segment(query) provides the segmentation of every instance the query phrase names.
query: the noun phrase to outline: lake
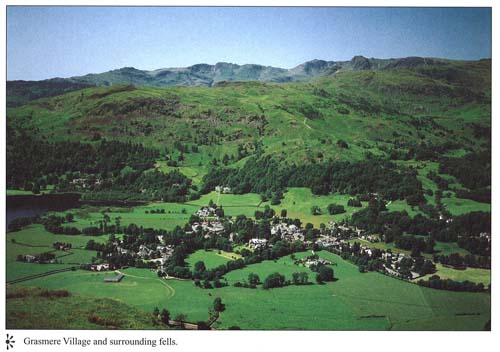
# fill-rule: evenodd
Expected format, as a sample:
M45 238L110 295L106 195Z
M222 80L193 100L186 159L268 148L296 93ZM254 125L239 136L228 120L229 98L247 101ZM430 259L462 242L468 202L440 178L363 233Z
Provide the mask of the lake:
M7 196L6 209L6 226L14 219L22 217L31 217L45 214L49 211L63 211L74 208L77 208L81 206L80 198L80 194L74 193L66 193L62 194L30 195L25 195Z

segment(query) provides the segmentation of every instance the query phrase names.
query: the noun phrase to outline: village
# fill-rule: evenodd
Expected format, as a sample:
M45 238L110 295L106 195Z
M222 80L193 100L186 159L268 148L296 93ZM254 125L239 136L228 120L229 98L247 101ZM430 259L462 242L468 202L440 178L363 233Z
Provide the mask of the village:
M421 276L416 270L411 270L415 262L415 258L402 253L394 253L390 250L375 249L366 244L380 242L380 237L373 235L365 235L361 229L349 225L345 222L338 223L331 220L321 231L315 229L313 237L306 235L311 228L303 228L298 222L276 216L272 216L269 220L268 232L258 237L249 238L243 247L252 252L274 247L272 241L300 242L304 247L314 251L323 249L340 255L344 258L357 264L361 257L363 263L377 261L378 265L376 270L395 277L409 279L415 279ZM111 249L108 248L106 254L81 267L83 269L98 272L116 270L121 266L111 263L111 257L127 257L131 263L155 270L160 273L165 272L169 259L174 254L175 246L166 244L162 236L158 235L154 242L144 243L136 246L125 243L122 239L116 238L110 243ZM217 239L221 238L225 239L233 246L240 233L231 230L234 223L233 218L224 216L223 208L211 202L208 206L203 206L195 212L185 230L185 234L195 234L202 235L204 240ZM20 255L16 260L33 263L53 263L58 260L53 253L48 252L38 256L28 255ZM71 244L56 242L53 250L62 251L71 251ZM321 258L311 259L317 262L306 262L297 263L309 266L317 263ZM228 187L219 187L219 192L231 192ZM257 225L259 220L251 220ZM107 282L116 282L112 280Z

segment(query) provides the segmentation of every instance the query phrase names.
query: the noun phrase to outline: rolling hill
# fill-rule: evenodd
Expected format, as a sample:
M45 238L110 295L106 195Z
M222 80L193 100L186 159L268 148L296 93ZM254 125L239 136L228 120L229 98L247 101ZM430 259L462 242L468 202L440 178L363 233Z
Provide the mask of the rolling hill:
M369 59L358 56L339 68L332 63L316 61L305 64L295 70L296 78L301 72L310 74L307 81L281 83L257 81L220 81L209 87L174 86L158 87L130 83L86 88L60 95L34 100L24 105L8 109L8 187L18 188L27 181L36 182L36 177L45 177L50 163L36 164L47 156L41 152L56 154L51 148L63 142L76 142L98 147L103 140L124 143L138 143L151 150L145 160L155 154L155 169L167 172L177 169L188 177L194 177L198 186L216 183L241 184L241 191L263 192L278 186L255 181L259 179L277 180L294 187L309 187L317 182L331 184L330 176L308 180L295 175L291 184L286 179L299 172L308 177L323 172L329 175L328 168L347 168L333 163L343 161L351 163L380 158L395 162L390 167L412 176L404 182L413 184L415 189L421 189L415 178L415 162L425 162L419 168L429 171L428 162L443 164L442 158L467 156L468 160L486 160L491 150L491 60L467 61L415 58L383 60ZM469 194L470 188L453 178L464 172L455 166L462 162L458 159L449 161L448 178L453 190L470 199L487 199L487 189L482 189L473 197ZM244 167L249 160L267 171L251 181L244 175L236 175L231 171L216 171L226 168L249 173ZM118 163L111 177L124 179L124 173L153 166L150 161L116 173L128 165ZM94 173L91 168L74 166L68 160L51 160L67 171ZM425 189L436 190L433 181L424 174L418 174ZM372 176L390 177L380 162ZM411 193L400 188L390 199L400 199ZM350 193L357 187L338 183L340 191ZM480 164L480 174L488 174L489 166ZM27 143L26 135L45 146ZM80 158L83 166L88 155L84 150ZM376 180L370 180L371 190L378 189ZM323 195L330 188L312 191ZM362 164L353 175L367 169ZM45 171L39 171L30 165L45 167ZM18 175L33 175L26 180ZM487 186L489 181L485 179L481 187ZM211 173L211 180L202 178Z
M214 65L198 64L182 68L163 68L150 71L137 69L133 67L126 67L102 73L95 73L67 78L56 78L40 81L8 81L7 86L8 106L17 106L34 99L58 95L72 90L76 90L89 86L107 86L119 84L133 84L137 86L153 86L157 87L172 86L212 86L222 81L258 81L282 83L286 82L307 81L319 76L326 76L338 71L357 70L374 70L400 68L413 69L432 75L437 74L451 79L455 77L467 75L466 71L459 71L461 64L448 60L412 57L400 59L384 59L366 58L362 56L355 56L349 61L338 61L312 60L289 69L253 64L240 65L223 62L219 62ZM468 62L469 66L474 64Z

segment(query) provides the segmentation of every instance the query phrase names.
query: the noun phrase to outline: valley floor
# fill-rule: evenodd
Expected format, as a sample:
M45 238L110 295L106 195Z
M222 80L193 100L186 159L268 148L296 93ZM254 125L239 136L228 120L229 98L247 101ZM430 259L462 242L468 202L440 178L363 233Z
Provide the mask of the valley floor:
M129 268L119 270L126 276L119 283L104 283L103 278L110 276L110 272L98 273L76 269L81 264L89 263L97 252L84 249L90 237L82 235L55 235L45 231L42 225L31 225L20 231L7 233L7 280L9 289L32 287L54 290L67 290L79 300L101 302L106 305L119 304L149 315L155 307L168 309L172 315L185 314L189 322L207 321L214 298L219 296L227 307L212 328L225 329L235 326L250 330L482 330L490 318L490 293L451 292L426 288L374 272L360 273L358 267L329 252L321 251L320 256L332 261L336 281L325 284L316 284L314 278L316 274L307 267L298 265L288 255L275 261L266 261L229 272L224 276L229 286L211 289L198 288L191 280L167 279L159 278L155 272L148 269ZM226 216L242 214L252 217L255 211L265 205L256 194L238 195L224 194L220 196L214 192L194 201L183 204L169 203L154 203L130 208L118 207L106 207L106 212L113 222L119 216L122 225L136 223L147 227L171 229L177 225L183 226L195 211L212 200L224 206ZM346 205L349 197L340 195L313 197L307 189L291 189L276 210L287 209L290 217L298 217L315 225L333 220L340 220L354 210ZM236 282L246 281L250 273L258 274L261 280L277 271L289 280L294 272L306 272L313 284L264 290L260 284L254 289L232 286ZM36 297L23 306L23 298L7 300L8 321L21 316L32 322L39 315L30 315L27 309L33 305L42 313L50 308ZM455 270L438 265L438 275L460 281L467 280L489 284L491 271L482 269ZM185 260L191 267L202 259L210 269L240 256L231 252L198 250ZM81 228L98 223L102 218L103 207L86 206L70 211L75 215L74 226ZM17 255L38 254L52 250L56 257L58 264L36 264L16 261ZM309 216L311 203L324 209L332 202L345 205L348 214ZM445 253L460 251L456 244L437 243L436 248ZM72 250L55 252L52 246L55 241L72 243ZM93 241L104 243L109 236L92 236ZM95 329L79 318L77 327ZM388 247L394 251L400 251L389 244L379 243L370 245ZM295 253L297 258L308 256L310 252ZM57 327L59 323L45 322L48 328ZM30 328L36 326L26 323L17 327ZM163 210L164 213L152 214L150 210ZM73 314L91 314L86 311ZM62 272L55 272L61 269L69 269ZM123 323L124 328L132 325Z

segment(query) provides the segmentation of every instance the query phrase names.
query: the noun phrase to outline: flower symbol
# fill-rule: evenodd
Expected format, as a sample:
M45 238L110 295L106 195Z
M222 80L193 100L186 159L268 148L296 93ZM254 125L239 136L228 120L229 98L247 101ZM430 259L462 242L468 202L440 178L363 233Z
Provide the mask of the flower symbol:
M14 336L7 334L7 338L5 342L6 342L7 348L8 351L9 349L14 347L15 340L14 342L13 337Z

